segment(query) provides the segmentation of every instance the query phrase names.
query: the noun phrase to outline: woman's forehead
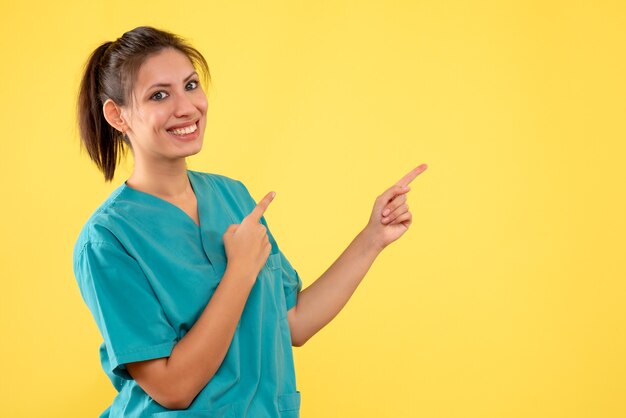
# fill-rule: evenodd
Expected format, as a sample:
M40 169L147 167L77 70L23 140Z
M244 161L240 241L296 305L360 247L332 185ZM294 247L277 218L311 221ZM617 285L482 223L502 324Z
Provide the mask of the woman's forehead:
M169 84L181 82L186 78L195 70L193 65L189 58L182 52L172 48L167 48L148 57L140 66L136 78L134 88L140 90L144 90L155 84Z

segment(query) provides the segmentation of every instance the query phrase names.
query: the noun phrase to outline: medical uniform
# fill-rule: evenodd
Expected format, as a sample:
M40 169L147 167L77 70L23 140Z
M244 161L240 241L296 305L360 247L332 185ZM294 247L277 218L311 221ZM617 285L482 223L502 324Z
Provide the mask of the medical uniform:
M300 395L297 391L287 311L295 306L302 283L297 273L278 247L268 228L267 232L272 250L251 291L227 353L219 369L186 410L168 410L153 400L131 377L125 368L124 363L170 356L174 346L192 327L203 311L223 276L227 262L222 236L230 224L239 224L257 204L241 181L216 174L202 173L188 170L187 174L197 198L200 227L179 207L157 197L131 188L122 183L89 219L80 234L74 250L74 270L81 294L96 322L104 340L100 348L102 366L118 392L111 405L102 413L101 418L155 417L260 418L270 417L299 418ZM263 216L261 223L268 226Z

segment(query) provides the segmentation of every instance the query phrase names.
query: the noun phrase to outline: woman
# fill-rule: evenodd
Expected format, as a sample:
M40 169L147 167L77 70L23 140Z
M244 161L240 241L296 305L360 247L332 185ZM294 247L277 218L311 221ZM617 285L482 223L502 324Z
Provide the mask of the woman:
M118 392L111 406L102 413L101 417L299 417L300 395L296 388L291 345L300 346L335 317L353 293L380 251L407 231L412 219L406 203L407 184L427 167L422 164L377 198L368 224L330 268L303 292L301 279L277 245L263 216L275 194L269 192L257 205L242 182L224 176L187 170L185 158L200 152L206 123L207 101L197 70L201 70L208 80L208 65L200 53L176 35L149 27L138 27L113 42L102 43L90 56L85 69L78 100L78 117L82 143L107 180L112 180L120 154L128 146L135 160L133 172L90 217L79 235L74 252L74 270L82 296L93 315L104 340L100 350L102 366Z

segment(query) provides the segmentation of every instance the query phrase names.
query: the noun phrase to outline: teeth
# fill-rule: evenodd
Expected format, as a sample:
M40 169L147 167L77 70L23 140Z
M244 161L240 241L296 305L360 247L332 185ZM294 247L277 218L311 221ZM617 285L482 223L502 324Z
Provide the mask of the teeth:
M194 124L188 127L184 128L169 130L167 131L169 132L178 135L182 135L192 133L196 131L197 127L195 123Z

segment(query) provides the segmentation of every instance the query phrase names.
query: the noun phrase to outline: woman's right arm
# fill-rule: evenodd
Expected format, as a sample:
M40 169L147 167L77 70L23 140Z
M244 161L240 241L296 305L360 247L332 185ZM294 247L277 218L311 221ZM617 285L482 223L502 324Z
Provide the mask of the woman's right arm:
M230 225L223 236L228 262L224 275L200 317L185 336L175 345L169 357L126 363L126 369L148 395L161 405L169 409L186 409L218 370L229 348L249 294L258 274L268 258L271 248L267 235L265 226L258 222L274 197L274 193L268 193L240 224Z
M218 369L226 354L251 289L249 276L245 277L238 271L228 266L222 279L200 317L185 336L175 345L169 357L136 362L126 364L127 371L147 393L160 404L169 409L186 409Z

